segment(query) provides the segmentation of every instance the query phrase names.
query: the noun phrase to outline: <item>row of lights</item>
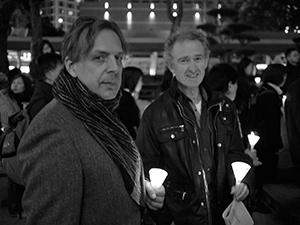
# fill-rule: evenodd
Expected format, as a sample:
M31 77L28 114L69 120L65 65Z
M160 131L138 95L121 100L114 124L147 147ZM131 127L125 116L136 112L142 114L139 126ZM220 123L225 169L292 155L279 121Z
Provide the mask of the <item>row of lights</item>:
M286 26L284 31L286 34L290 32L296 33L300 34L300 30L299 26L296 26L292 31L291 28L288 26Z
M128 2L130 3L127 3L127 8L128 10L127 15L127 19L128 21L132 21L132 13L131 11L132 7L132 3ZM155 4L151 2L149 7L151 11L150 11L149 15L150 19L154 19L155 18L155 14L154 10L155 8ZM109 20L109 12L108 10L110 6L109 7L109 2L105 2L104 5L105 11L104 15L104 19ZM195 7L196 11L194 16L196 20L199 20L201 17L200 12L200 8L199 4L195 4ZM176 17L178 16L177 9L178 11L178 7L177 3L173 3L172 7L173 9L172 17Z

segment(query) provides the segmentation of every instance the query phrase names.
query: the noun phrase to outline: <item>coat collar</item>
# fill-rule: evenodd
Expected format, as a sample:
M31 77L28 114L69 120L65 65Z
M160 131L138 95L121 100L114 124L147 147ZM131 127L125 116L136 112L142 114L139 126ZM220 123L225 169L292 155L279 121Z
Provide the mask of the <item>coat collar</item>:
M223 100L223 96L222 94L218 92L214 92L209 86L206 81L206 79L205 78L199 86L203 100L207 102L209 107L213 105L218 104ZM171 96L174 100L178 100L182 102L187 102L191 100L184 94L179 90L178 86L178 82L175 77L173 77L169 91L169 92Z

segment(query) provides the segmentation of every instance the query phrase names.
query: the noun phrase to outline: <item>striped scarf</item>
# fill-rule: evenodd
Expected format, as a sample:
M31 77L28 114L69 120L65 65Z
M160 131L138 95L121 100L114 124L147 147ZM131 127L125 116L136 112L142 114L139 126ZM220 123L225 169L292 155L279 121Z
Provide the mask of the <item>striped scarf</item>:
M144 206L144 176L141 158L137 148L133 140L125 127L114 114L114 112L118 105L121 97L121 91L114 100L103 100L98 96L90 92L88 88L84 84L80 82L78 78L74 78L65 70L63 70L53 84L53 94L55 98L69 109L75 117L83 122L87 129L100 145L103 146L107 153L119 167L127 190L129 194L138 205Z

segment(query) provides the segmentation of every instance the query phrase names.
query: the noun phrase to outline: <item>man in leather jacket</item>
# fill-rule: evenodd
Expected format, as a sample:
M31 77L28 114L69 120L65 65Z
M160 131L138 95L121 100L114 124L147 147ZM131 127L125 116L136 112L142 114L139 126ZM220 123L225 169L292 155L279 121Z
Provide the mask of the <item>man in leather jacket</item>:
M219 93L213 92L206 84L204 77L209 58L209 51L206 38L198 32L193 30L188 30L172 34L165 44L165 60L168 67L174 76L171 87L146 108L141 121L136 142L142 156L147 178L150 169L156 167L166 170L168 175L164 183L166 194L164 207L156 212L148 211L157 224L170 224L174 221L176 225L187 224L205 224L210 225L223 224L222 213L234 198L238 201L244 200L252 190L253 174L252 168L240 184L236 184L231 165L233 161L242 161L252 165L251 159L245 154L238 126L236 109L232 102Z

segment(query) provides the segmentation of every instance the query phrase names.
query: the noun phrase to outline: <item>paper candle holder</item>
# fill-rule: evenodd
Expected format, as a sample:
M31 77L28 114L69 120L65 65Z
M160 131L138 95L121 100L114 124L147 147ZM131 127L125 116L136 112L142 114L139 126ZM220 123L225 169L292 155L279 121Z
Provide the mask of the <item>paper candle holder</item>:
M149 170L150 180L151 184L154 189L159 189L162 185L164 181L168 174L167 171L164 170L159 168L152 168Z
M237 184L241 182L244 178L250 169L252 167L248 164L243 162L233 162L231 165L233 170L236 181Z

